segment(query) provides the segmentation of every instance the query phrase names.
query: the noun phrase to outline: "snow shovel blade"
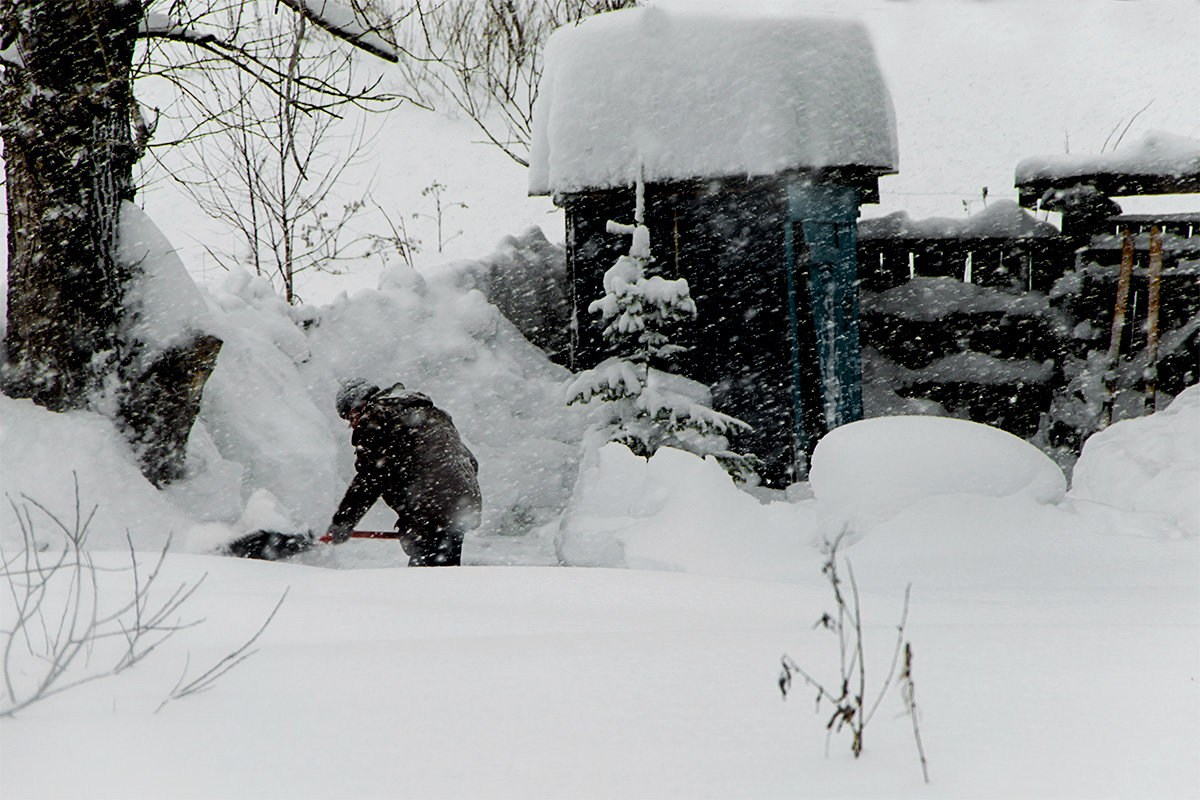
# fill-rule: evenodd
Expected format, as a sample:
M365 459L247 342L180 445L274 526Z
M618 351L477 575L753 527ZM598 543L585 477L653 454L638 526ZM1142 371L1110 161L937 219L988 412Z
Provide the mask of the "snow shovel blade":
M277 561L308 551L319 544L331 542L328 536L316 539L311 531L300 533L287 533L260 529L237 539L221 548L222 554L242 558ZM398 531L372 531L356 530L349 535L353 539L405 539Z
M259 530L231 542L223 548L225 554L236 557L274 561L288 558L313 548L317 543L311 532L299 533L286 533L275 531Z

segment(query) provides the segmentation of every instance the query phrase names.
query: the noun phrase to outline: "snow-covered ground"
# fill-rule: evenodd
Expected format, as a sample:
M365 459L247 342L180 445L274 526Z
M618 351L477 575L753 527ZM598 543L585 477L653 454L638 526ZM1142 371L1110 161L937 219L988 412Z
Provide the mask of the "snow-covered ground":
M658 476L616 499L661 492L659 513L644 512L640 526L617 507L603 520L626 540L675 554L675 571L541 567L343 570L185 554L169 556L158 584L164 596L177 584L208 577L179 616L204 622L179 634L132 671L43 701L0 725L0 772L5 797L1194 797L1199 778L1200 538L1160 511L1128 509L1145 491L1141 481L1109 489L1108 504L1084 499L1083 489L1046 504L1020 486L1004 496L986 495L988 466L1011 488L1020 451L999 449L950 495L935 491L948 474L918 482L907 499L855 530L856 542L842 550L861 589L870 697L888 670L905 584L914 585L906 635L913 645L916 695L932 784L923 784L909 721L894 685L866 730L864 756L855 762L842 735L826 755L824 720L803 686L782 702L776 682L783 652L828 684L839 674L835 636L812 625L833 603L815 543L824 523L840 524L838 504L811 499L754 508L691 455L663 451L649 465ZM191 678L248 639L286 590L288 596L251 657L204 695L159 705L186 670ZM1200 390L1191 391L1184 406L1149 420L1196 445ZM1159 479L1197 482L1196 448L1174 463L1159 462ZM826 478L844 480L860 453L852 446L830 450ZM1108 442L1139 451L1136 422L1110 428ZM128 573L102 573L110 602L127 592ZM152 499L109 498L134 523ZM129 557L107 550L93 554L101 568L121 566ZM954 436L934 435L930 452L953 447ZM1137 454L1148 471L1168 450ZM1108 470L1129 460L1104 447ZM626 479L626 467L602 476L609 484ZM108 651L100 647L88 667L100 668Z

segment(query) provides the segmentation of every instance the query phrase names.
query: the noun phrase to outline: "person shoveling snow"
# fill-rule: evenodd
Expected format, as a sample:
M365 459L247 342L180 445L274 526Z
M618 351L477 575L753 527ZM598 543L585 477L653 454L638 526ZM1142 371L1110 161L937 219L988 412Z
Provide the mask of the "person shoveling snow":
M356 455L355 474L321 542L340 544L352 538L399 538L411 566L459 566L464 536L480 524L482 506L477 459L464 444L448 413L435 406L427 395L406 389L400 382L385 390L359 378L344 383L336 399L337 414L350 423ZM229 545L228 551L235 556L273 560L290 556L311 548L315 542L310 534L295 535L259 530ZM398 516L395 534L353 531L355 526L380 497Z

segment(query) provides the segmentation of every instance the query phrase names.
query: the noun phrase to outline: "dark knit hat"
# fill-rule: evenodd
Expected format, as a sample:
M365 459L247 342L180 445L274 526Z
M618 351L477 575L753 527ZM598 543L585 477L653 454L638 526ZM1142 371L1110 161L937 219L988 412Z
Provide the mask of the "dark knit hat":
M350 415L359 409L374 395L380 391L379 387L362 378L354 378L344 382L337 393L336 402L336 408L338 415L344 419L349 419Z

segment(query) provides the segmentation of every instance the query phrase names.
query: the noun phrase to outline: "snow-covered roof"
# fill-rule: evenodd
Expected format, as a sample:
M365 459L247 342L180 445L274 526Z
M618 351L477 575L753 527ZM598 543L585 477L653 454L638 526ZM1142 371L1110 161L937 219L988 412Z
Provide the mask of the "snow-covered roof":
M1111 196L1120 196L1123 191L1138 193L1167 193L1200 191L1200 140L1160 131L1152 131L1140 139L1106 153L1095 155L1046 155L1027 158L1017 164L1014 184L1022 188L1061 188L1073 183L1090 183ZM1025 199L1026 192L1022 192L1022 205L1028 205Z
M528 192L538 195L632 185L642 169L648 182L706 177L771 175L788 169L865 168L874 174L894 173L898 162L894 109L865 28L858 21L773 15L753 16L650 7L601 14L554 32L547 46L543 76L535 108Z
M1013 239L1057 236L1060 232L1052 224L1040 221L1010 200L1000 200L992 203L982 211L969 217L955 218L938 217L914 220L903 210L881 217L859 220L858 235L860 239L909 238L967 238L971 239L986 238Z

